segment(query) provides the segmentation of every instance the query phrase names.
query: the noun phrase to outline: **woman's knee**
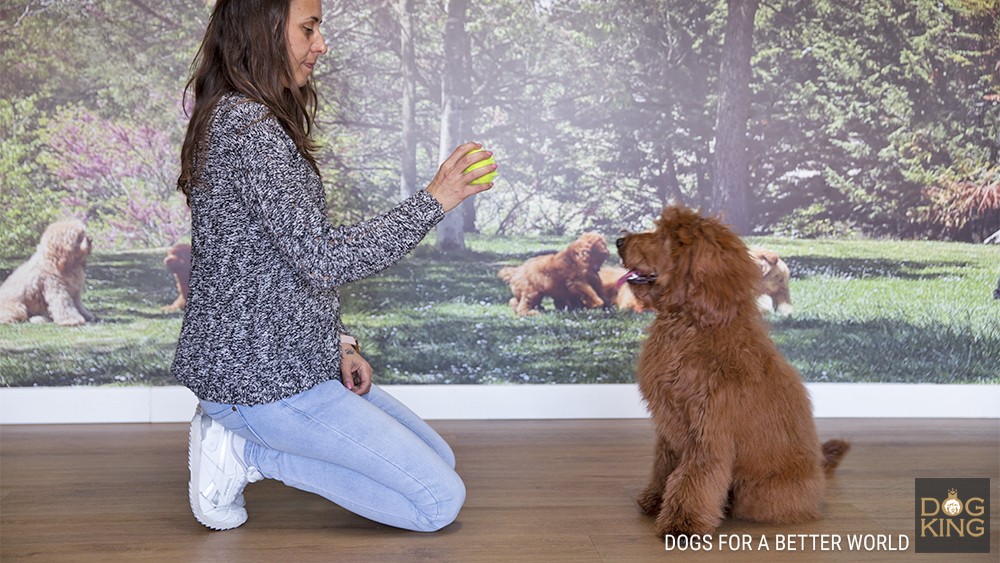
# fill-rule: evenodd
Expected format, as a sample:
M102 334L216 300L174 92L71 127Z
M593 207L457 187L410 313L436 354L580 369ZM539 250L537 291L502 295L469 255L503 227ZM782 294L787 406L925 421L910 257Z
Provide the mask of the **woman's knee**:
M452 472L442 484L440 491L435 495L437 502L424 513L419 526L420 531L432 532L437 531L449 525L455 521L466 499L466 489L464 483L457 473Z

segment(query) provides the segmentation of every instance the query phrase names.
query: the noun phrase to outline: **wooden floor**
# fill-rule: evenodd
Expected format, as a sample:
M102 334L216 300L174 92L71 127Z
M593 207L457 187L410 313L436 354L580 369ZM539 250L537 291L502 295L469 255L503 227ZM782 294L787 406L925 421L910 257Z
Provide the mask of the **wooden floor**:
M829 490L825 519L811 524L777 527L727 520L717 534L749 534L755 550L734 551L714 545L711 552L669 552L632 500L647 478L654 436L647 420L528 421L448 421L433 424L454 447L468 490L467 502L456 523L433 535L407 532L368 522L318 497L269 481L253 484L245 491L250 519L241 529L211 533L194 520L187 505L186 424L136 425L0 426L0 560L5 561L444 561L552 562L629 561L999 561L1000 420L945 420L829 419L818 421L821 438L846 437L854 445ZM916 477L991 477L991 555L913 554L914 516L914 481ZM798 551L777 551L777 534L888 534L898 543L900 533L912 542L907 552L848 550L826 552L800 545ZM760 536L767 537L771 551L757 551Z

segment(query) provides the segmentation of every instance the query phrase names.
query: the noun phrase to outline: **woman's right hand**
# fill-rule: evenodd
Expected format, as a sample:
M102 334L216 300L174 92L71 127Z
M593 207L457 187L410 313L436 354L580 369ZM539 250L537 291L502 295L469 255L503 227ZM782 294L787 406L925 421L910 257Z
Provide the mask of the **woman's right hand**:
M471 165L492 156L492 152L484 151L467 154L471 151L483 148L479 143L467 143L458 147L441 165L436 175L426 189L442 206L445 212L452 210L468 197L487 190L493 187L493 183L472 186L470 182L497 170L497 164L484 166L468 173L463 172Z
M342 380L343 385L349 390L360 396L368 393L371 387L373 371L371 366L360 354L355 348L346 345L342 350L341 360Z

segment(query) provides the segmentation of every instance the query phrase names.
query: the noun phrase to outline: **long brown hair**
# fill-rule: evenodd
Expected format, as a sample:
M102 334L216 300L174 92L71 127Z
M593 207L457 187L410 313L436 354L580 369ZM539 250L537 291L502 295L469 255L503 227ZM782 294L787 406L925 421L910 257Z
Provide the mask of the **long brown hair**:
M185 105L189 94L194 95L194 104L181 153L181 172L177 182L178 189L184 193L190 203L191 190L200 184L200 173L204 159L201 153L214 107L225 93L234 92L266 106L318 174L319 170L314 155L318 147L311 138L317 105L317 96L311 80L299 89L291 72L287 49L286 29L291 0L217 0L199 50L192 64L193 73L184 91Z

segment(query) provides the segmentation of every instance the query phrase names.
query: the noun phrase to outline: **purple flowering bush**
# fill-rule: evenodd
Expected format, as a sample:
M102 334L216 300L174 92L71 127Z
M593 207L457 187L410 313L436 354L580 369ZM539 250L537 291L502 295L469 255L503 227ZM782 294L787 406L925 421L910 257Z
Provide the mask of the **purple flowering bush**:
M178 171L177 150L167 133L156 128L123 120L108 120L80 104L60 108L43 121L40 133L42 148L39 156L54 184L53 188L60 196L59 205L64 216L74 216L87 221L89 231L101 250L118 250L171 245L188 232L188 210L181 195L175 191L175 183Z

